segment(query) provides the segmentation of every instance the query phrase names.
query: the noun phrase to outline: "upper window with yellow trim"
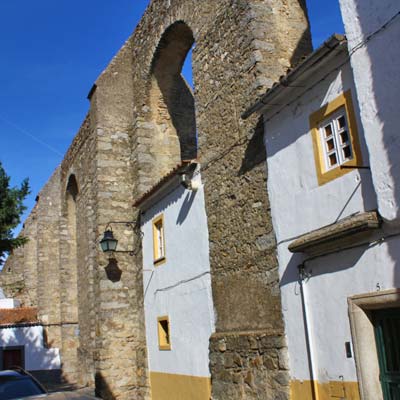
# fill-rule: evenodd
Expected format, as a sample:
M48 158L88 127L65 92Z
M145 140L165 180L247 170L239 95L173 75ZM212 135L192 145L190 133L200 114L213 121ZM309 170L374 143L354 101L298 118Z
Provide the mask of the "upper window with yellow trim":
M165 246L164 223L164 218L162 214L156 218L152 221L153 231L153 256L155 265L160 265L166 261L165 250Z
M347 91L314 113L310 117L310 125L312 134L316 167L319 186L351 171L348 167L362 165L362 160L355 116L350 91Z

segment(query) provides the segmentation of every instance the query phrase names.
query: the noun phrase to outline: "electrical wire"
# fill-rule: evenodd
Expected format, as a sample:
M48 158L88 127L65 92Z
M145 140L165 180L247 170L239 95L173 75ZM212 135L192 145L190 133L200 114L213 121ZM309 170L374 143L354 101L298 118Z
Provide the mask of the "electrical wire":
M206 275L210 275L212 273L209 271L207 271L188 279L179 281L176 283L170 286L158 289L154 292L154 296L157 292L161 292L168 291L181 285L198 279Z
M305 94L313 89L320 83L324 81L333 73L338 71L349 62L353 54L355 53L363 47L374 37L389 27L400 15L400 11L399 11L378 29L369 35L362 41L355 46L349 53L345 60L338 66L332 69L319 80L305 90L299 95L286 104L282 105L282 108L263 121L268 122L276 116L280 114L282 110L296 102ZM238 138L234 143L211 158L201 165L201 172L206 170L214 163L220 160L230 153L234 148L247 144L251 139L246 134ZM302 86L291 85L287 85L287 87L299 88ZM195 172L193 176L200 174L200 170Z
M351 58L355 53L366 45L373 38L380 33L389 27L400 15L400 10L388 20L379 28L366 37L366 38L356 45L351 50L346 58L341 64L336 67L332 69L319 80L309 87L296 97L289 102L285 104L276 112L269 117L265 119L265 122L268 122L278 115L287 107L298 101L303 95L309 92L315 88L319 84L324 81L333 73L338 71L351 60ZM293 87L297 88L300 86L295 86L287 85L287 87Z

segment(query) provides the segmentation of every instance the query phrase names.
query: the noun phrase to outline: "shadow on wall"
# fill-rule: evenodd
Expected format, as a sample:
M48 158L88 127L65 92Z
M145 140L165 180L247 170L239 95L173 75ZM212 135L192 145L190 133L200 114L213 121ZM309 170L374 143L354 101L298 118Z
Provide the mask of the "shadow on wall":
M182 206L179 212L176 223L178 225L182 225L184 222L189 212L195 198L197 192L195 191L191 191L187 193L182 205Z
M249 141L245 151L244 157L239 171L239 175L243 175L250 171L255 167L266 160L266 152L264 144L264 129L263 116L260 116L258 120L257 124L254 130L254 134Z
M365 249L369 246L367 245L364 247L359 247L345 251L347 256L339 258L337 252L318 257L314 261L306 262L305 268L307 273L314 277L319 275L330 274L349 269L354 268L365 252ZM305 260L301 253L294 253L292 256L285 270L281 279L280 286L284 286L299 281L299 265Z
M290 59L291 67L295 67L301 60L304 56L312 52L312 48L311 31L307 30L303 32L300 40L299 40L298 44L294 50L292 57ZM307 10L306 0L297 0L306 17L309 25L308 11Z
M389 167L387 182L379 182L381 188L387 184L387 190L392 191L395 203L394 207L399 207L400 199L400 137L398 133L398 95L400 88L400 81L398 71L398 65L400 61L400 43L397 39L400 35L400 14L388 26L374 35L368 43L368 51L365 55L369 57L369 67L370 71L366 71L365 75L371 74L373 95L377 111L375 115L364 115L364 119L372 120L375 126L379 125L383 135L383 144ZM371 1L362 2L358 1L357 10L364 39L381 28L389 20L399 13L400 9L398 2L394 1L385 8L379 3ZM388 240L388 250L394 264L394 270L393 285L399 287L400 282L399 259L398 245L396 240ZM364 113L373 112L373 107L366 106Z
M101 398L107 399L108 400L112 400L116 399L111 389L106 380L100 372L96 372L95 377L95 395Z
M117 259L114 258L110 258L106 267L105 268L106 275L109 280L114 283L119 282L121 279L122 274L122 270L119 268Z

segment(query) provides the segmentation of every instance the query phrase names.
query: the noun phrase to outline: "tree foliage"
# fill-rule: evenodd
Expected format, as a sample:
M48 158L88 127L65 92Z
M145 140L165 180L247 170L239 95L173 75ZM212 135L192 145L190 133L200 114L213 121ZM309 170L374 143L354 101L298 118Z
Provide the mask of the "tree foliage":
M29 193L29 186L28 179L24 180L19 188L16 187L10 188L10 178L6 173L0 161L0 266L4 261L4 256L16 248L24 244L27 240L25 237L21 236L14 238L12 230L20 223L20 219L22 214L26 208L23 203L24 199Z

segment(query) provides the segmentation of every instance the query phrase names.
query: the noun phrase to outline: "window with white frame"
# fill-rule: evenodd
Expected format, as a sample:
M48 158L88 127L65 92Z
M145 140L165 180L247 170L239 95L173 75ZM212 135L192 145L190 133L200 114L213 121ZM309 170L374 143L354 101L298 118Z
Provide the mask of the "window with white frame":
M350 89L324 105L310 115L310 125L313 145L317 179L320 186L350 172L355 168L362 164L362 158L358 134L355 114Z
M346 117L346 112L344 106L340 110L322 122L319 128L321 137L321 141L323 144L323 148L326 170L329 170L345 163L353 158L352 151L351 141L348 129L348 125Z

